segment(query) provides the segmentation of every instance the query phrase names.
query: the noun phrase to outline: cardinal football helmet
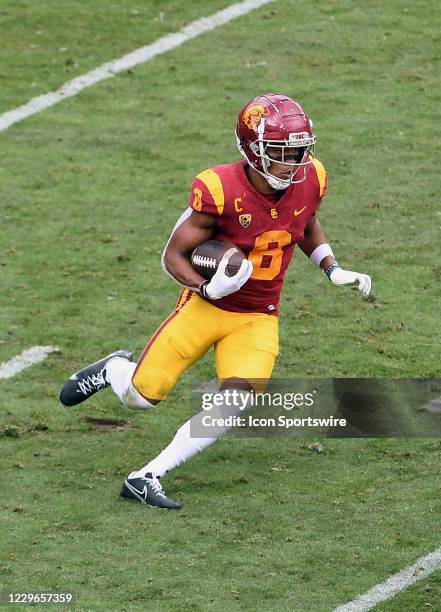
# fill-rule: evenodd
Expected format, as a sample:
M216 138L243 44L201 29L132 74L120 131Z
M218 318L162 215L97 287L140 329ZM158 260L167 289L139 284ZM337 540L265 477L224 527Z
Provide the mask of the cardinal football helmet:
M237 144L240 152L248 162L251 167L264 177L271 186L278 190L286 189L290 184L299 183L305 180L308 168L312 161L316 139L312 132L312 122L299 104L284 94L268 93L250 100L239 113L236 130ZM282 163L291 169L289 176L282 178L276 177L268 171L272 162ZM275 149L279 151L277 157L271 157L270 150Z

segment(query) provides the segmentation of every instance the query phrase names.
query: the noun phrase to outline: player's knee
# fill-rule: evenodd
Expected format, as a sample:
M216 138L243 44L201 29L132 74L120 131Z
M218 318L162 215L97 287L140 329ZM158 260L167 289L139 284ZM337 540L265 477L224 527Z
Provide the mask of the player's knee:
M155 407L165 397L160 389L157 388L160 377L159 372L155 374L155 373L150 372L148 376L138 370L132 377L131 386L132 391L127 398L131 405L129 407L137 409L147 409Z
M150 367L141 367L132 375L132 386L142 398L148 398L148 400L153 406L167 398L168 394L173 387L175 381L170 380L165 371L154 367L148 366Z

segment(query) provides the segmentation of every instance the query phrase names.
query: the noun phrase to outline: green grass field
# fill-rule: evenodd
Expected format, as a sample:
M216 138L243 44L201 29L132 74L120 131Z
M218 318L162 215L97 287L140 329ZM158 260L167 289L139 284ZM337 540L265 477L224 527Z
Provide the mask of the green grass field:
M159 452L190 413L188 397L191 378L214 376L212 352L184 376L166 403L148 414L128 411L109 390L70 412L58 403L59 388L71 371L117 348L132 348L137 356L155 329L175 305L178 288L160 269L160 255L174 222L185 207L192 178L202 169L238 158L233 135L237 112L248 98L269 90L283 91L299 100L313 118L318 138L317 155L329 170L331 183L319 217L341 265L372 274L374 299L364 302L357 291L334 288L300 253L295 256L286 280L281 309L281 351L275 377L440 377L440 284L439 239L441 227L438 118L440 105L438 4L432 0L413 3L339 0L305 3L279 0L30 118L0 134L2 161L0 168L0 363L34 345L52 345L61 348L44 362L0 383L1 530L0 535L0 591L72 591L78 610L262 610L330 611L439 547L440 440L322 440L322 455L307 450L311 440L225 438L165 479L166 491L185 505L180 513L162 513L118 499L123 477ZM228 0L84 2L1 1L0 112L4 112L87 71L228 5ZM382 612L441 609L440 571L375 609ZM124 419L124 426L100 431L84 417Z

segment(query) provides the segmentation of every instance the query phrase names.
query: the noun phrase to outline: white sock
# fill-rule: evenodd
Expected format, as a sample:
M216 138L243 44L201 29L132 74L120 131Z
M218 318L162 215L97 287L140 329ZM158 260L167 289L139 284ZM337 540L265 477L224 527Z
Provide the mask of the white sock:
M110 383L115 393L126 407L137 409L147 409L155 407L138 393L131 381L134 372L137 364L120 357L114 357L107 362L105 369L105 373L106 381Z
M210 437L205 438L195 437L191 437L191 433L195 434L204 430L201 419L207 412L203 410L187 421L179 428L170 444L155 458L139 470L130 474L130 477L141 477L150 472L160 478L172 470L181 465L203 450L208 447L228 431L230 427L224 426L220 426L215 429L210 427ZM217 416L221 418L225 416L221 407L210 410L210 414L213 418ZM233 414L235 411L228 405L228 414ZM235 414L241 414L238 409Z
M163 476L168 472L179 466L215 442L218 438L213 437L207 438L191 438L190 433L191 419L183 424L177 431L172 441L159 455L140 470L131 474L130 477L138 477L143 476L149 472L159 477Z

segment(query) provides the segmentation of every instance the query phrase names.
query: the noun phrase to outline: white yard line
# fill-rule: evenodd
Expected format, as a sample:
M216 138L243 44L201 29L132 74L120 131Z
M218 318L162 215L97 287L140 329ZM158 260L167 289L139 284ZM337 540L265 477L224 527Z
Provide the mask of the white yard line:
M112 77L120 72L125 71L149 60L158 55L178 47L185 42L226 23L264 5L274 2L276 0L245 0L228 7L210 16L201 18L193 22L178 32L167 35L159 39L154 43L138 49L120 58L106 63L97 68L66 83L56 91L36 97L25 104L0 115L0 132L6 130L12 125L47 108L63 100L74 96L83 90L98 82Z
M391 577L383 583L378 584L364 594L358 596L353 600L335 609L334 612L364 612L371 609L380 603L394 596L416 582L422 580L441 567L441 547L433 552L417 560L415 564L405 568Z
M26 368L45 360L50 353L60 350L56 347L50 346L36 346L24 351L19 355L6 362L0 363L0 379L6 379L11 378Z

